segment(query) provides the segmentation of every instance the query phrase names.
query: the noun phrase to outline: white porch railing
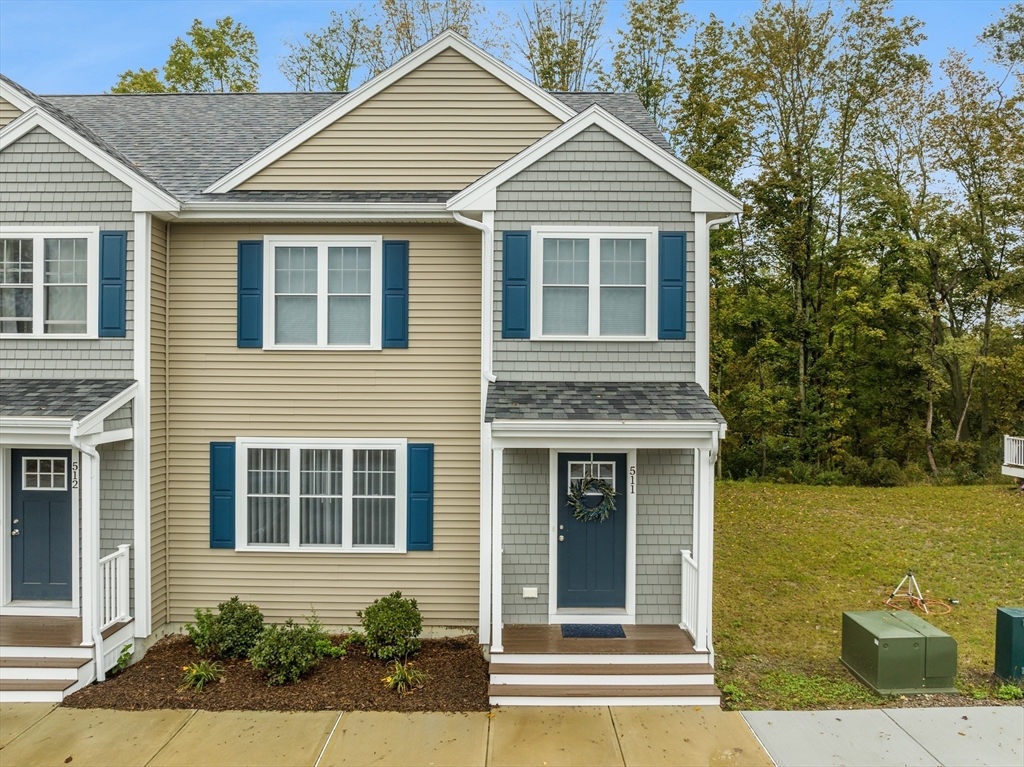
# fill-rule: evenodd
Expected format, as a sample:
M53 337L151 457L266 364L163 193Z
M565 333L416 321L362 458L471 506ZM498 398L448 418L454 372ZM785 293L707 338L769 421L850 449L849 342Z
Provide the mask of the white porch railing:
M690 550L682 550L681 593L681 622L683 628L696 638L697 634L699 591L698 566Z
M1024 468L1024 438L1018 437L1014 437L1006 435L1004 438L1004 465L1014 467Z
M100 632L119 622L128 620L130 616L129 545L118 546L117 551L99 560L100 598Z

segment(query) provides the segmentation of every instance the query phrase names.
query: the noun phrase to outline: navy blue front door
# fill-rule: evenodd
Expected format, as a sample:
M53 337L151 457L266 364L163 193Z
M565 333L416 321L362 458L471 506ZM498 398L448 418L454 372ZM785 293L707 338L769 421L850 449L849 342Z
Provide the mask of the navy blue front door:
M626 521L626 458L624 454L580 454L558 454L557 496L559 505L558 513L557 572L558 583L557 604L558 608L625 608L627 527ZM584 522L576 519L567 501L569 482L587 472L609 481L616 490L615 508L603 522ZM594 497L594 506L600 499Z
M72 600L72 505L71 500L72 468L70 451L52 450L12 450L12 501L10 522L12 583L11 594L14 600Z

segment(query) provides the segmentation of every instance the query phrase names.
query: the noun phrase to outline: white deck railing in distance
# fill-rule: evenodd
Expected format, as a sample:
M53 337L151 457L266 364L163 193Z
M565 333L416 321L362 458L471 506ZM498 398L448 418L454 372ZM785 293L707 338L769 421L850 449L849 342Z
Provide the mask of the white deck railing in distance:
M698 567L696 562L692 555L690 550L682 550L681 593L681 626L696 639L697 633L699 590Z
M115 624L130 619L129 544L119 546L116 552L100 559L99 564L100 590L100 632Z
M1024 468L1024 438L1006 435L1004 438L1004 465L1015 467Z

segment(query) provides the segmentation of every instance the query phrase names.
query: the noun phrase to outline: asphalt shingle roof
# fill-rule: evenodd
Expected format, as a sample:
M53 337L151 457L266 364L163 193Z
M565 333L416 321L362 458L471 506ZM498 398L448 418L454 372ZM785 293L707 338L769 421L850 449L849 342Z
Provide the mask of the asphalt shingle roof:
M234 190L229 192L197 195L192 199L210 202L342 202L418 203L445 202L459 190L439 190L435 191L421 190L307 190L288 191L282 190Z
M58 417L78 420L90 414L134 383L134 379L11 379L0 379L0 416L11 417Z
M725 420L700 385L694 382L632 382L602 383L515 381L500 380L489 385L485 421L504 420L594 420L633 421L656 420L663 421L706 420L724 424Z
M229 198L201 194L205 188L345 96L342 92L325 93L239 93L56 95L33 98L61 121L73 120L79 133L93 135L93 142L183 201L191 201ZM553 96L579 113L595 103L666 150L671 149L635 94L552 92Z

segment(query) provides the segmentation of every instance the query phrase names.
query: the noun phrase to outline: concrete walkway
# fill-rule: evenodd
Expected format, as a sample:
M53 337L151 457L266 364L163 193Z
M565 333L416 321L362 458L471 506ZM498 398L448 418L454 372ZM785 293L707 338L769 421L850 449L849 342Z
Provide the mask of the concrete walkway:
M421 713L316 712L306 713L171 711L133 712L67 709L35 704L7 704L0 707L0 766L68 765L72 767L163 766L300 765L304 767L348 765L444 766L546 766L628 767L644 765L715 765L771 767L772 763L740 715L715 708L671 707L496 708L492 713L451 714Z
M850 767L899 765L1017 767L1024 765L1024 707L988 707L799 712L727 712L707 707L649 707L499 708L490 713L453 714L421 713L317 712L302 713L177 711L129 712L54 708L44 704L0 704L0 767L32 767L36 765L170 766L291 765L310 767L349 765L551 766L570 765L631 767L635 765L745 767L844 765Z

